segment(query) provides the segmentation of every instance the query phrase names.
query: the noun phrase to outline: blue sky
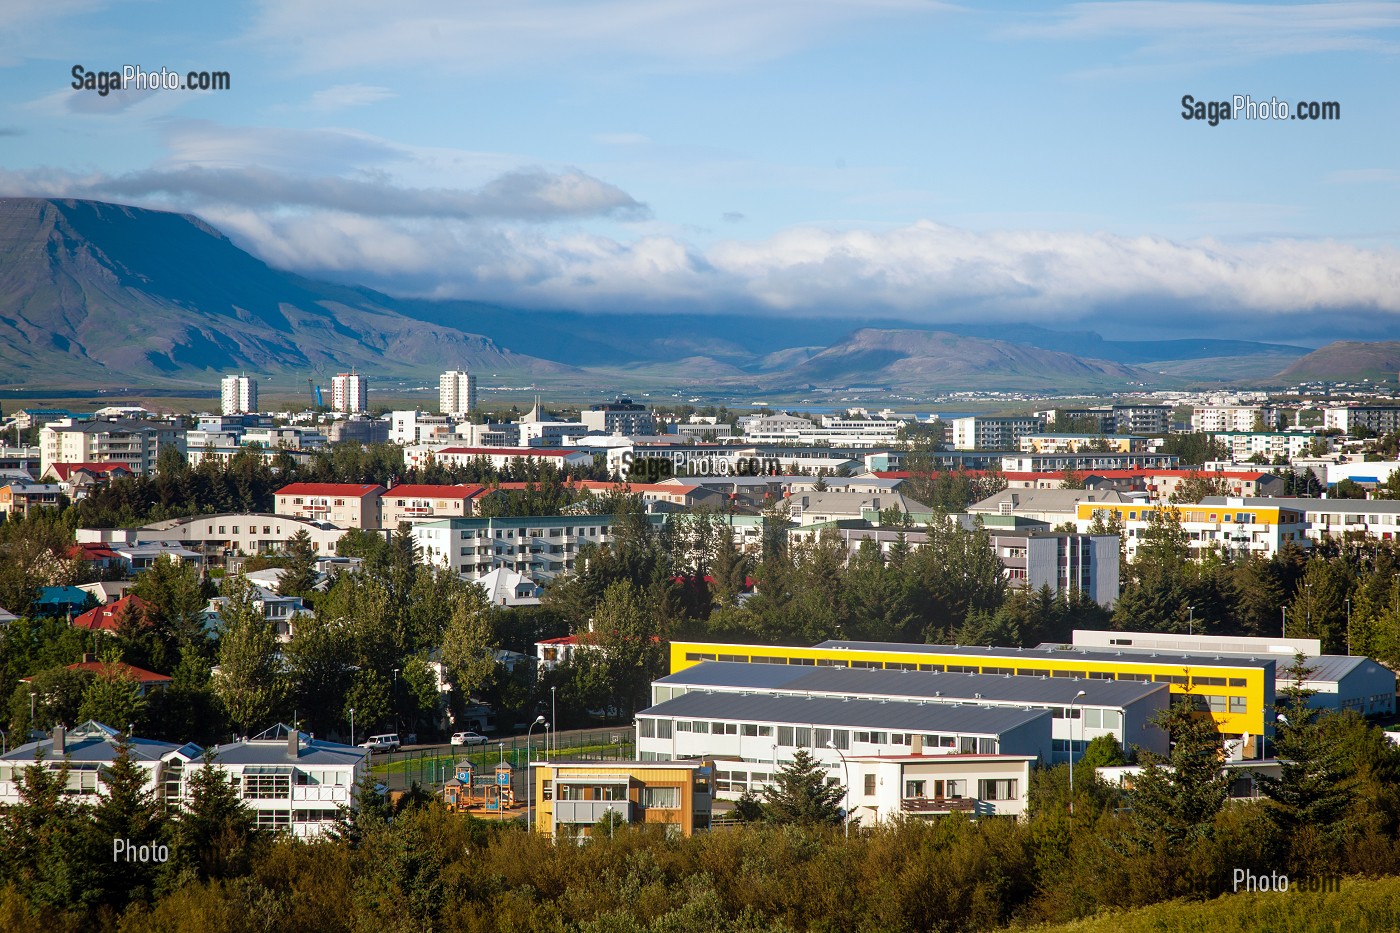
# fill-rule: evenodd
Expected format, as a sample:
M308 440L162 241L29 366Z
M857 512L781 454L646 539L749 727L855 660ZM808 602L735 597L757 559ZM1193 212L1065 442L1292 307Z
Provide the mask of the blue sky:
M1400 305L1400 3L1242 4L1144 2L948 4L915 0L516 0L510 3L342 0L219 4L54 0L32 9L0 9L0 190L5 194L92 197L195 212L274 265L405 294L474 298L527 306L675 312L723 310L901 317L921 322L998 320L1095 327L1111 336L1220 334L1315 343L1339 334L1395 335ZM69 88L74 64L96 71L132 66L230 72L231 90L96 93ZM1340 121L1206 123L1181 119L1183 94L1210 101L1233 98L1339 101Z

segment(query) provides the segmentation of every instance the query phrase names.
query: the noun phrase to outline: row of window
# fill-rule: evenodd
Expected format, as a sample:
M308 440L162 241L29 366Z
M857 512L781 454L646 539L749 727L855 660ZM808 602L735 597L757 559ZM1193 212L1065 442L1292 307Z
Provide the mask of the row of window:
M827 748L829 743L841 750L850 750L852 742L883 746L890 745L908 747L913 745L916 734L867 730L852 730L804 726L660 719L638 717L637 722L639 738L671 739L675 733L694 733L776 739L774 744L782 748ZM938 734L920 735L922 747L956 749L965 754L996 754L997 743L995 738Z

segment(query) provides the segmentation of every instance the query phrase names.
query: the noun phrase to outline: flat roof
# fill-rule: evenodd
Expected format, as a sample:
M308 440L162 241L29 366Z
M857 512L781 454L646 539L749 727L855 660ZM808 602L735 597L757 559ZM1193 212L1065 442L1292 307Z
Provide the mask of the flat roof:
M1054 677L885 670L758 663L706 661L654 681L661 685L700 687L710 686L762 690L774 690L952 700L958 699L1057 705L1068 705L1081 689L1086 691L1085 705L1123 707L1170 688L1164 683Z
M953 705L937 703L753 695L694 691L639 712L639 716L710 719L915 730L923 732L953 732L987 735L998 735L1042 718L1049 720L1052 714L1048 709L1024 709Z
M1379 668L1384 667L1366 656L1327 655L1305 655L1305 662L1313 671L1308 682L1336 682L1369 662ZM1155 649L1147 647L1122 646L1119 650L1126 654L1141 655L1155 654L1157 660L1164 656L1175 657L1184 655L1179 649ZM1293 655L1276 652L1271 655L1276 665L1276 677L1281 682L1291 679L1286 671L1293 661ZM1266 650L1252 653L1233 651L1210 651L1210 657L1251 660L1270 655Z
M1125 663L1153 663L1164 664L1175 661L1183 661L1193 666L1260 667L1276 664L1276 657L1255 655L1230 657L1218 652L1196 654L1164 649L1149 649L1145 652L1135 652L1130 649L1036 648L1016 648L949 645L935 645L829 640L814 647L824 649L958 655L996 659L1007 658L1030 661L1038 659L1069 662L1077 660Z

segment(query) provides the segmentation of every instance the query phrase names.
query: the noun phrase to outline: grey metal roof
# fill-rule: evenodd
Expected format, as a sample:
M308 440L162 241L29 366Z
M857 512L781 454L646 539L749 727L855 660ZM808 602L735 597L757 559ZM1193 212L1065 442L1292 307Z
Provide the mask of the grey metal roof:
M1364 656L1306 655L1306 665L1313 669L1308 681L1314 683L1339 681L1367 663L1383 669L1381 665ZM1261 651L1250 653L1243 652L1211 651L1208 656L1229 659L1251 659L1265 657L1273 658L1276 665L1276 677L1279 682L1290 680L1286 670L1292 663L1294 656L1286 653ZM1120 650L1125 654L1146 655L1154 654L1159 661L1163 656L1178 657L1185 654L1178 650L1123 646ZM1191 663L1198 663L1193 654ZM1041 648L1045 648L1048 643L1042 643Z
M1204 496L1199 504L1226 507L1233 501L1242 501L1245 507L1279 507L1308 512L1324 512L1354 514L1372 513L1377 514L1400 514L1400 500L1350 499L1287 497L1246 497L1241 500L1237 497Z
M1043 718L1048 729L1052 713L1047 709L1028 710L909 702L773 696L701 692L697 690L639 712L640 716L802 724L996 735Z
M350 765L366 757L368 750L358 747L312 739L303 735L299 741L299 753L295 756L289 754L286 739L268 740L249 740L220 745L215 749L216 763L222 765L266 765L271 764L322 765Z
M90 720L68 732L65 737L63 753L59 756L54 754L52 737L11 748L0 760L11 763L28 763L33 762L37 748L40 759L60 758L66 755L75 763L109 763L117 757L118 731ZM136 737L131 740L131 758L138 761L157 761L169 753L181 750L184 746L174 743Z
M989 701L1057 705L1068 705L1080 689L1087 691L1084 703L1091 706L1124 707L1155 693L1170 690L1167 684L1111 680L910 671L899 671L757 663L707 661L657 680L656 684L695 687L720 687L932 699L984 699Z
M1261 667L1275 664L1277 657L1265 654L1228 657L1218 652L1193 654L1175 650L1148 649L1147 656L1140 659L1127 656L1139 653L1129 649L1043 648L1018 648L828 640L814 646L823 649L829 649L959 655L978 658L1005 659L1029 663L1038 660L1128 662L1142 661L1164 664L1177 660L1196 666Z

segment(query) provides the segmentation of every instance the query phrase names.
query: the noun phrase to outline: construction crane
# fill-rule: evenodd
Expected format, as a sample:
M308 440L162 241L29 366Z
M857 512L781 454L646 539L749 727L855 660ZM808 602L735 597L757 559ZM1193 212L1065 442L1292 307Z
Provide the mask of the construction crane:
M308 394L312 396L315 407L324 407L322 391L320 386L314 385L314 380L308 377Z

